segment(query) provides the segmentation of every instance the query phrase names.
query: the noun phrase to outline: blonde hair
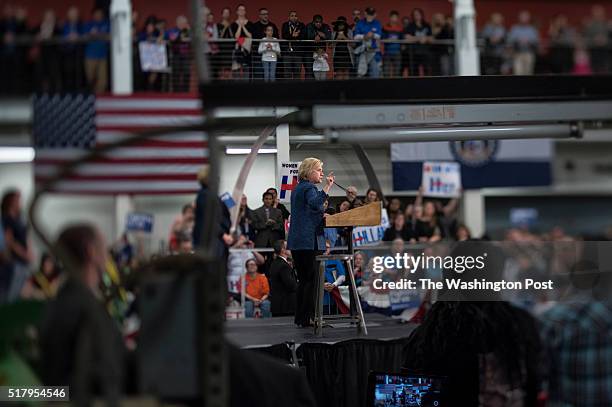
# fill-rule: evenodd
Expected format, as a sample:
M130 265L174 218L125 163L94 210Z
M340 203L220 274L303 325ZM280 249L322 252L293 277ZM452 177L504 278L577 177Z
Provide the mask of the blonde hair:
M209 165L205 165L198 171L197 176L197 180L202 186L208 185L210 169Z
M316 158L311 157L303 160L300 165L298 169L298 178L308 180L311 172L314 171L317 166L324 165L322 161Z

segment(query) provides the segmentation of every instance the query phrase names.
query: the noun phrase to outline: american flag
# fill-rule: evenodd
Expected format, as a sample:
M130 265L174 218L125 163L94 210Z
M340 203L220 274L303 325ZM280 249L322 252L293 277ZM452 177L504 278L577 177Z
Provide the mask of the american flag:
M136 94L128 96L99 96L80 94L76 95L42 95L34 97L33 120L33 131L35 150L35 181L38 185L58 172L61 165L81 157L97 147L123 139L138 131L203 123L200 101L196 97L155 94ZM208 152L205 135L201 132L185 132L152 137L133 144L109 151L101 158L78 167L74 176L59 181L53 188L55 192L98 194L169 194L192 193L198 190L196 175L201 166L208 161Z

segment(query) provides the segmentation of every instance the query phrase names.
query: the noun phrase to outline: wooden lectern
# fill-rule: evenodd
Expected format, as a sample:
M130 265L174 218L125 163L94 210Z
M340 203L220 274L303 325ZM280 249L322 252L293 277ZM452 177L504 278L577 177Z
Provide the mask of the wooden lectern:
M326 218L326 227L338 227L361 226L377 226L381 224L382 202L374 202L369 204L346 211L331 215Z
M315 314L314 327L315 335L322 336L324 320L328 320L349 319L351 323L356 323L358 332L367 335L367 329L362 309L360 303L354 276L353 271L353 248L352 235L353 227L366 226L377 226L381 224L381 220L382 202L376 202L364 206L326 217L325 222L325 227L346 227L349 229L348 250L348 254L323 255L316 258L320 263L319 274L317 281L316 292ZM323 305L325 274L325 262L329 260L337 260L345 263L349 286L350 308L350 315L323 316Z

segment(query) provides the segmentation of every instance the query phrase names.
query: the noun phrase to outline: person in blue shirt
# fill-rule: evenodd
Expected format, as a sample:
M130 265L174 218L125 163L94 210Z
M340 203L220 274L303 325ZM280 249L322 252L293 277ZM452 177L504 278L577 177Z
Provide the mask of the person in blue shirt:
M361 45L356 48L355 53L359 55L358 60L358 76L363 76L367 75L372 78L378 78L380 75L380 69L379 65L381 60L379 41L382 35L382 25L376 18L376 12L374 8L368 7L365 11L365 18L361 20L356 24L354 32L354 39L363 41Z
M77 91L81 90L83 74L83 45L77 41L83 36L83 25L80 19L78 7L69 7L66 20L61 30L61 36L64 43L61 48L62 54L62 73L65 90L70 91Z
M104 11L101 9L95 9L92 14L92 20L86 23L83 29L84 34L88 37L88 41L85 47L85 71L88 84L94 92L99 93L106 91L108 82L108 64L107 60L109 51L109 42L110 26L109 21L105 19Z
M383 68L385 77L397 77L401 76L401 45L399 42L403 36L403 28L400 22L400 16L398 11L394 10L390 12L389 21L383 28L383 32L382 36L383 40L389 40L384 45Z
M317 267L316 255L325 249L324 234L322 224L324 216L324 203L333 184L335 179L333 172L325 176L323 172L323 162L316 158L305 158L298 168L299 183L291 194L291 214L287 245L291 251L298 277L298 283L295 322L299 327L307 327L312 325L312 319L314 315L314 285ZM325 177L326 184L320 192L315 185L320 184Z

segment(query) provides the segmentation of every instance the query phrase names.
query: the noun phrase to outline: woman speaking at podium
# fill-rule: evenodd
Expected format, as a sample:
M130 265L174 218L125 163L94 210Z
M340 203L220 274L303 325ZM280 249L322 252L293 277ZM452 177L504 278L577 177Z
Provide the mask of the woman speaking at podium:
M314 313L314 285L316 274L316 257L319 252L325 250L325 243L323 231L324 205L334 181L333 171L325 177L323 171L323 162L316 158L306 158L301 163L298 169L299 183L291 193L291 217L287 245L292 254L298 277L298 281L295 322L299 326L304 327L311 326ZM315 185L320 183L326 177L326 184L320 192Z

